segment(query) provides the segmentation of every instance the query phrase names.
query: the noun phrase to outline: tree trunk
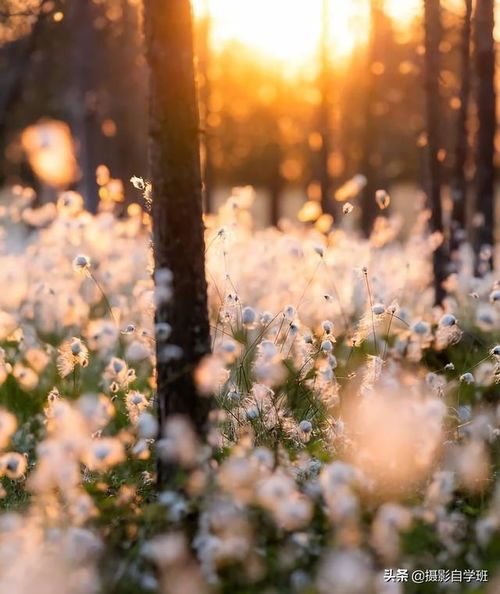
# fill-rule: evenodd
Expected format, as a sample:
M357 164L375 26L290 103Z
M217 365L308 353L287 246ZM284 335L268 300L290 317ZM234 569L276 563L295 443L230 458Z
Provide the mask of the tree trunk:
M271 141L266 148L266 158L269 169L269 177L267 181L267 186L269 190L270 198L270 224L277 227L281 216L281 200L284 183L281 173L282 151L279 141Z
M467 203L467 179L465 173L465 168L469 146L467 124L467 119L469 111L470 81L470 48L472 5L472 0L464 0L465 10L460 49L461 64L460 105L457 116L457 136L455 150L455 159L453 176L452 191L453 206L451 216L451 226L450 247L452 252L457 250L466 239Z
M32 65L31 61L46 21L50 12L45 10L49 0L41 0L32 28L26 39L12 43L12 48L7 47L6 55L0 55L0 60L7 65L0 68L0 73L3 77L2 92L0 96L0 187L5 183L5 167L3 162L8 143L9 125L8 125L10 114L22 97L27 76ZM19 55L15 54L13 49L18 47ZM14 54L11 58L10 51Z
M365 116L363 146L363 155L361 165L361 172L366 178L366 183L361 195L361 229L365 237L369 237L372 231L377 212L377 207L375 199L375 194L380 181L378 171L381 167L374 164L374 158L377 157L378 140L379 130L373 111L373 106L376 101L379 86L377 83L378 75L372 71L373 64L382 58L380 45L384 35L382 24L383 13L381 0L370 0L370 16L371 26L367 65L367 83L364 112Z
M100 164L96 157L99 138L99 131L95 111L95 106L91 100L94 87L95 58L93 49L95 44L92 3L87 0L73 0L69 3L67 18L65 19L68 37L71 41L70 53L71 67L71 79L69 87L69 103L70 123L73 134L77 142L80 173L80 178L77 184L77 188L84 198L85 208L91 212L96 212L98 204L98 188L96 180L96 168Z
M476 258L476 273L482 274L493 269L494 227L495 216L494 209L494 183L495 177L494 154L494 141L496 130L496 103L494 79L495 75L495 54L493 33L494 25L494 0L480 0L476 3L475 26L475 45L477 77L477 105L479 125L477 141L476 195L475 214L474 221L476 225L474 243Z
M426 101L427 139L426 185L427 203L431 211L430 228L432 232L437 232L443 235L443 228L441 192L441 166L438 158L440 138L439 128L440 118L439 76L440 72L439 47L441 34L440 13L440 0L425 0L424 5L425 31L425 79ZM435 304L441 304L446 294L442 284L447 275L447 251L443 236L443 240L433 253L433 263L435 298Z
M192 18L189 0L146 0L144 6L147 56L150 68L150 165L153 190L152 209L156 288L161 290L162 271L169 270L172 275L172 297L167 301L157 300L156 324L168 323L171 327L171 335L166 339L163 332L157 332L157 377L160 429L164 427L166 418L174 414L186 415L199 433L203 433L209 410L209 399L199 396L193 377L194 370L202 357L210 352L210 340L207 307L207 289L205 280L199 142L199 118L194 76ZM170 345L182 348L177 357L172 357Z
M209 10L209 2L206 0L204 5L205 9L205 14L201 23L200 32L200 47L198 63L200 73L202 77L203 84L200 90L201 95L200 102L203 108L203 127L204 131L203 142L203 204L205 212L210 213L214 211L213 196L213 190L214 172L212 156L212 138L213 130L210 124L211 83L210 72L211 46L210 48L211 25L211 16Z
M110 95L109 113L117 127L114 138L106 138L102 135L100 145L100 153L105 153L101 161L110 167L112 176L123 181L126 205L137 199L137 192L129 182L131 176L146 170L147 136L147 118L146 69L138 62L143 53L143 43L140 28L140 9L128 0L120 0L122 15L120 23L115 24L115 32L118 28L118 34L110 35L108 54L110 61L106 69L111 68L113 72L105 71L100 75L107 77L99 83Z
M330 194L331 188L331 178L328 163L330 151L330 78L331 72L329 54L329 28L328 24L329 16L329 0L323 0L322 9L322 26L321 41L319 86L321 95L321 99L319 107L318 120L319 129L321 137L321 145L319 153L319 177L321 193L321 205L324 213L334 214L335 207L333 198Z
M457 115L457 133L452 191L452 198L453 202L452 211L450 245L452 251L456 251L466 238L467 192L467 182L465 169L469 145L467 124L469 107L470 87L470 50L471 30L472 0L464 0L465 10L460 51L461 57L460 69L461 73L460 97L460 108Z

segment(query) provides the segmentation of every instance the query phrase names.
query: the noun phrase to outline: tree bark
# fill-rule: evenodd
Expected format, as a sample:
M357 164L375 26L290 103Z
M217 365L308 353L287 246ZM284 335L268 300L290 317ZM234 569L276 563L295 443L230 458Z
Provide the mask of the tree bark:
M495 52L493 32L494 26L494 0L480 0L476 3L475 24L475 52L477 76L477 105L479 125L477 141L476 168L476 199L474 220L477 225L475 232L474 245L476 257L476 273L482 274L493 269L494 225L495 218L494 205L494 185L495 177L494 154L494 141L496 130L496 101L494 80L495 76ZM486 253L481 254L484 247L488 248Z
M45 23L51 13L45 9L49 0L41 0L32 29L25 40L14 42L12 46L19 48L19 53L11 58L9 49L14 53L11 47L7 47L6 55L0 57L7 62L8 66L4 71L0 68L0 73L5 78L3 91L0 95L0 187L5 183L5 173L3 163L8 142L7 138L9 131L8 121L10 114L22 97L26 80L31 64L31 59L35 51ZM12 12L7 10L1 18L7 18Z
M157 301L156 324L169 323L172 329L168 340L157 330L157 385L159 409L160 431L171 414L182 414L189 418L199 433L203 433L209 410L209 399L199 396L192 373L202 357L210 352L210 340L207 307L207 292L204 264L204 245L202 215L202 192L199 147L199 120L193 60L193 38L190 0L145 0L144 7L147 56L150 68L150 147L149 156L153 190L152 209L156 288L161 290L159 273L167 268L172 274L172 297L167 301ZM182 348L178 357L169 356L169 344Z
M371 26L367 65L367 85L364 110L365 114L363 146L363 153L361 165L361 172L366 178L366 184L362 191L361 198L361 229L364 236L369 237L373 229L374 222L377 216L377 207L375 199L375 194L380 181L379 167L373 165L373 160L377 155L379 128L372 110L378 94L377 76L372 70L373 64L381 59L382 52L380 47L384 34L382 23L384 17L382 4L381 0L370 0L370 16Z
M441 195L441 167L438 156L440 145L440 116L441 109L439 93L439 79L440 71L439 48L441 34L440 11L440 0L425 0L424 5L425 33L425 78L427 135L426 186L427 202L431 211L430 224L430 231L439 233L443 236L443 240L433 253L433 263L435 298L435 304L441 304L446 294L443 285L447 275L447 252L444 240Z
M147 114L146 69L137 59L143 56L143 42L139 22L141 15L139 9L128 0L120 0L122 14L121 21L115 28L119 34L108 34L108 50L109 62L100 76L100 87L109 93L109 114L117 126L115 137L109 138L101 136L100 150L102 162L110 167L112 176L123 181L124 187L125 203L128 204L137 199L137 192L129 182L131 176L146 170L147 164Z
M334 215L335 206L333 198L330 194L332 183L328 163L330 152L330 80L331 72L329 54L329 27L328 23L329 19L329 0L323 0L322 9L322 28L320 44L320 66L319 85L321 96L318 115L318 122L321 139L321 145L319 153L319 176L321 196L321 204L323 212Z
M267 161L269 166L269 178L267 182L270 198L270 224L277 227L281 216L281 200L284 184L284 180L281 174L282 150L279 141L272 141L267 145L266 150Z
M472 0L464 0L465 9L460 50L460 66L461 80L459 96L460 106L457 116L457 132L452 190L452 201L453 199L450 240L450 245L452 252L457 250L466 239L467 191L467 182L465 170L469 145L467 124L468 118L470 91L470 48L471 34Z
M80 177L76 185L84 200L85 208L91 212L96 212L99 202L96 178L96 168L100 164L97 158L97 147L99 140L99 127L96 119L95 106L90 100L95 89L95 41L92 3L87 0L72 0L68 6L67 16L65 20L68 33L68 37L71 41L70 53L71 67L69 90L69 101L70 125L78 146L78 157L80 172Z
M210 124L211 84L210 71L211 49L210 45L211 29L211 18L208 1L206 0L204 5L205 9L205 14L201 23L200 30L200 47L198 63L200 72L203 78L203 84L201 88L201 104L203 107L203 128L204 132L203 143L204 152L203 167L203 204L205 212L210 213L214 212L213 194L214 170L212 156L212 135L214 131Z

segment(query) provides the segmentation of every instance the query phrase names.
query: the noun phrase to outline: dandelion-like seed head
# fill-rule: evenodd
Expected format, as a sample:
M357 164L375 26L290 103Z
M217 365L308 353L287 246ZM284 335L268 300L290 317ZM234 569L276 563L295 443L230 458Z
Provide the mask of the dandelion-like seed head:
M469 372L466 372L460 376L460 382L467 384L473 384L475 380L473 374Z
M83 348L81 341L77 340L75 340L71 342L70 347L72 355L76 357L82 352Z
M451 314L444 314L439 321L439 326L444 327L451 327L456 325L457 324L457 320L455 316Z
M62 377L66 377L68 375L74 370L76 366L87 367L88 365L88 349L81 339L74 337L59 347L59 354L57 358L57 366L59 373Z
M354 210L354 206L349 202L347 202L343 205L342 210L343 214L346 215L350 214Z
M247 326L250 326L254 324L256 320L256 314L255 310L251 307L248 306L243 308L242 313L242 323Z
M84 456L84 462L90 470L97 470L95 471L105 470L110 467L119 463L124 460L125 456L124 448L122 443L118 438L104 437L93 440Z
M272 358L276 355L277 351L276 345L271 341L267 340L263 340L259 345L259 351L265 359L270 359Z
M500 345L495 345L490 351L491 356L500 357Z
M422 336L429 334L430 330L430 325L424 321L420 320L413 325L412 330L415 334Z
M307 433L311 433L312 431L312 423L308 420L303 420L299 423L299 427L302 432Z
M138 417L137 422L137 426L138 432L140 437L144 439L151 439L156 437L158 432L158 423L155 417L151 414L147 412L142 412Z
M155 334L158 341L161 342L167 341L171 334L172 330L171 325L165 322L160 322L155 325Z
M89 271L91 266L91 261L89 257L85 255L79 255L74 258L73 263L73 269L77 272L81 273L85 273Z
M380 189L376 191L375 195L375 199L377 204L381 210L387 209L390 204L391 199L390 196L387 191L383 189Z
M146 186L144 181L142 177L134 176L130 177L130 181L134 187L135 188L144 191Z
M125 402L130 419L133 423L137 423L140 414L147 408L149 404L148 400L144 394L136 390L131 390L133 391L128 392L125 399Z
M155 280L158 285L169 285L173 280L173 274L170 269L166 268L160 268L155 271Z
M82 213L84 206L84 200L82 196L78 193L74 191L65 191L60 194L57 203L57 209L61 214L69 216L74 217Z
M267 312L263 312L260 319L260 323L263 325L268 325L271 321L273 317L271 313L266 311Z
M0 409L0 448L4 448L8 443L17 428L17 422L16 418L13 414L6 410Z
M23 477L27 467L27 460L25 456L16 452L9 452L0 456L0 475L4 475L14 480Z
M245 410L245 415L247 419L247 420L251 421L257 419L259 416L259 409L255 406L251 407L250 407Z

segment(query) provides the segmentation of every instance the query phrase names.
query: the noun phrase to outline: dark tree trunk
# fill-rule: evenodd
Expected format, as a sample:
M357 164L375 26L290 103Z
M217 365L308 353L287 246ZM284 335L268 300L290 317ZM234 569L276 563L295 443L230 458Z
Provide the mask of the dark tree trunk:
M204 132L203 141L203 203L205 212L210 213L214 211L213 196L213 191L214 171L212 157L212 138L213 130L210 124L210 112L211 90L210 67L211 50L210 45L211 16L208 9L208 2L205 2L205 14L201 24L200 37L200 48L198 61L200 74L202 75L202 85L200 91L200 102L203 109L203 128Z
M372 231L374 222L377 215L377 207L375 199L375 194L380 181L378 173L380 166L375 165L374 160L377 156L378 142L378 127L373 111L373 106L376 100L378 89L377 81L378 77L372 70L373 64L381 59L381 51L380 47L384 34L382 26L383 13L381 0L370 0L370 15L371 27L367 66L367 84L364 110L365 114L363 146L363 155L361 165L361 172L366 178L366 184L361 195L361 229L365 237L369 237Z
M284 182L281 172L282 150L278 141L270 142L266 149L266 158L269 168L269 178L267 181L267 185L269 189L270 197L270 222L272 226L277 226L279 222L281 214L281 198Z
M26 40L15 42L3 49L4 55L0 55L0 60L8 65L5 69L0 67L0 73L3 77L2 84L2 91L0 95L0 187L5 183L5 167L3 161L8 142L7 137L9 133L8 121L12 111L22 98L25 83L30 69L32 56L37 48L37 45L46 21L51 13L45 9L49 3L48 0L41 0L36 19ZM1 18L7 18L10 12L6 11L6 16Z
M209 409L209 399L199 396L193 377L194 370L201 358L210 352L210 340L207 307L207 289L205 280L199 144L199 122L193 60L193 42L191 9L189 0L146 0L144 6L147 56L150 68L150 164L153 189L152 211L154 251L157 288L159 283L159 271L167 269L172 272L172 299L157 303L156 323L169 323L172 329L168 343L183 349L179 357L170 358L167 341L162 334L157 332L157 374L160 427L162 429L168 416L179 413L188 417L200 434L203 433Z
M330 195L332 184L328 163L330 152L330 82L331 72L329 54L329 29L328 25L329 15L329 0L323 0L322 11L322 28L321 39L320 66L319 85L321 96L318 115L318 124L321 137L321 145L319 153L319 178L321 193L321 205L324 213L334 214L334 205L333 196Z
M439 48L441 34L440 11L440 0L425 0L424 4L425 32L425 80L426 102L427 139L426 180L426 190L428 206L431 210L430 225L431 231L443 234L443 226L441 192L441 168L438 156L440 145L440 116L441 109L439 93L439 79L440 71ZM435 298L435 304L441 304L446 294L442 284L447 275L447 251L443 235L443 240L433 253L433 263Z
M95 41L92 3L87 0L73 0L69 3L66 24L68 32L68 37L71 41L70 53L71 67L71 79L69 87L69 107L71 128L77 144L80 173L77 189L83 196L86 209L92 212L97 211L98 201L98 188L96 180L96 168L100 164L97 159L97 148L99 133L95 110L95 87L94 83L95 59L94 53Z
M122 15L117 36L111 38L110 62L106 70L113 68L113 72L104 71L99 85L110 93L110 113L117 126L116 136L109 139L101 137L101 154L104 150L102 162L110 167L112 176L121 179L124 184L125 203L129 203L137 198L137 192L129 182L131 176L146 170L147 136L147 99L145 90L146 70L137 60L143 55L142 38L139 21L140 15L139 9L128 0L120 0ZM107 153L104 147L110 147Z
M455 251L466 239L467 193L466 164L469 146L467 124L468 118L470 91L470 48L471 32L472 0L464 0L465 9L460 50L461 57L460 68L461 77L460 92L460 108L457 115L457 134L455 150L455 157L452 188L452 211L450 241L451 250Z
M482 274L492 269L493 265L494 230L495 213L494 204L494 185L495 177L494 154L494 141L496 130L496 101L494 80L495 74L495 53L493 33L494 25L494 0L480 0L476 3L475 24L475 52L477 75L477 106L479 125L477 141L476 170L476 200L474 221L476 225L474 243L476 258L476 272ZM487 248L486 253L481 253L483 248Z

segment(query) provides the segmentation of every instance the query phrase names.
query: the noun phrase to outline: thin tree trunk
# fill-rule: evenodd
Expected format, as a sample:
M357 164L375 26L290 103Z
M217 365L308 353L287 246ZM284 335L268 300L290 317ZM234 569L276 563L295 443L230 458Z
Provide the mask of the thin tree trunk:
M98 188L96 180L96 168L100 164L96 158L96 150L98 131L94 105L90 104L90 92L94 89L93 70L95 66L93 54L95 44L92 3L87 0L72 0L69 4L66 25L71 43L70 51L71 69L71 81L69 87L69 107L72 131L78 144L78 157L80 172L80 178L77 184L77 189L83 196L86 209L92 212L96 212L98 204Z
M333 198L330 194L331 186L331 178L328 163L330 151L330 76L331 72L329 54L329 27L328 23L330 15L329 12L329 0L323 0L322 9L322 22L320 68L319 84L321 95L321 101L319 107L319 129L321 137L321 145L319 153L319 171L321 194L321 204L323 212L333 214L334 207Z
M472 0L464 0L465 9L460 50L461 58L460 70L461 74L461 81L459 97L460 101L460 108L457 115L457 133L452 191L452 197L453 203L452 212L450 246L452 251L456 251L466 238L467 190L467 182L465 170L469 146L467 125L470 93L470 48L471 32Z
M210 352L210 344L204 259L199 140L199 119L194 76L192 18L189 0L146 0L144 6L147 56L150 68L150 164L153 189L152 212L156 287L161 290L162 276L161 271L170 270L172 277L172 299L157 303L156 324L167 323L172 327L168 340L157 331L157 377L160 429L169 415L180 414L187 416L201 435L204 429L209 411L209 399L199 396L193 377L194 370L201 358ZM171 356L169 344L183 349L176 358Z
M102 154L104 141L112 150L101 160L104 164L109 165L113 176L123 181L125 198L127 204L136 199L137 192L129 182L131 176L146 169L147 140L145 130L147 123L146 94L144 89L146 77L143 73L143 66L138 64L138 57L143 56L142 37L139 25L140 10L128 0L120 0L122 15L117 37L110 35L111 59L109 67L115 69L111 85L104 83L111 96L111 114L117 126L116 134L112 139L101 138L100 154ZM104 85L102 79L99 84Z
M367 78L368 82L365 101L365 117L363 147L363 156L361 166L361 172L366 178L366 184L361 195L361 229L365 237L369 237L372 231L374 222L377 215L377 208L375 200L375 193L378 188L378 179L377 168L373 163L373 158L377 155L378 135L378 127L372 109L376 100L377 90L377 76L372 70L373 64L380 59L380 37L384 34L380 25L383 14L381 0L370 0L370 19L371 27L367 66Z
M267 148L267 159L269 167L269 178L267 183L270 195L270 223L274 226L278 226L281 214L281 199L284 183L281 171L282 152L281 147L278 141L270 142Z
M203 77L203 84L201 88L201 103L203 107L203 127L204 131L203 144L204 151L203 168L203 203L205 212L210 213L214 211L213 198L213 184L214 172L212 156L212 130L210 124L210 104L211 90L210 67L211 51L210 42L211 18L208 0L205 0L205 14L201 25L199 65L200 72Z
M495 217L494 206L494 185L495 177L494 154L494 141L496 130L496 101L494 80L495 76L495 51L493 34L494 24L494 0L480 0L476 3L475 26L475 39L476 65L478 81L477 92L477 104L479 127L477 140L476 197L475 211L476 215L474 219L476 224L474 245L476 257L476 272L482 274L493 269L494 228Z
M443 283L447 275L447 252L444 240L441 195L441 167L438 157L440 138L439 128L440 118L439 77L440 71L439 48L441 34L440 11L440 0L425 0L424 4L425 32L425 77L426 99L427 139L426 187L428 205L431 211L430 228L432 232L437 232L443 235L443 240L433 253L433 263L435 298L435 304L441 304L446 294Z

